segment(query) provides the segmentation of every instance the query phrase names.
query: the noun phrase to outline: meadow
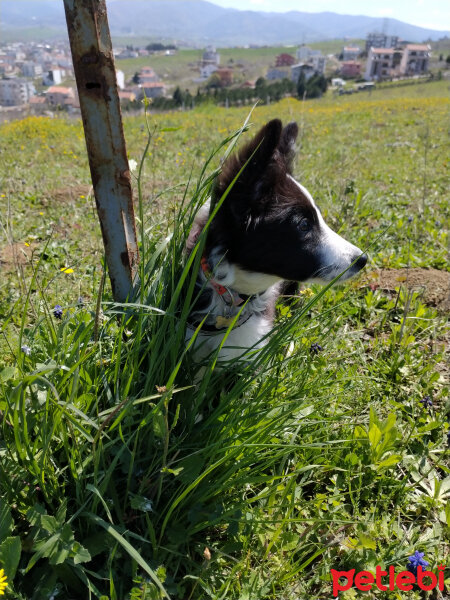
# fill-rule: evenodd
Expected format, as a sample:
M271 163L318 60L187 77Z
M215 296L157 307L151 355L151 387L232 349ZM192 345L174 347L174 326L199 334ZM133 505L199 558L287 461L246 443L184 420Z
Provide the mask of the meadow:
M422 552L432 571L449 560L450 492L447 327L449 190L448 81L303 102L291 98L253 110L251 131L273 117L300 123L296 178L310 190L330 226L370 254L364 276L330 289L304 287L296 299L280 304L274 331L266 350L238 371L218 372L213 356L202 381L196 384L183 333L189 304L190 272L182 249L194 211L206 200L222 155L248 116L249 108L200 107L192 111L152 114L124 119L129 158L143 164L140 178L134 171L137 224L141 242L141 289L130 305L113 304L105 272L101 237L92 193L81 122L62 118L33 117L0 125L0 460L0 567L8 579L4 597L23 600L97 598L116 600L184 599L319 600L332 597L331 569L375 572L376 565L404 570L415 551ZM366 591L366 598L441 598L414 588L410 591ZM339 598L355 598L355 588L340 593ZM194 271L199 262L199 252L192 257Z

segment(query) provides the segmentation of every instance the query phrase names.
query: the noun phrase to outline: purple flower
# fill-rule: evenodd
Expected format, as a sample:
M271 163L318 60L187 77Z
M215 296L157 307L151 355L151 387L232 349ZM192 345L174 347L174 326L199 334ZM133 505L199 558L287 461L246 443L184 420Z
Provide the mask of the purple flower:
M26 356L30 356L31 354L31 348L25 344L21 346L21 350Z
M412 215L411 217L410 215L407 219L408 223L412 223L413 219Z
M310 353L314 355L316 355L324 349L317 343L312 343L310 347Z
M424 408L431 407L433 406L433 403L431 398L429 395L425 395L422 400L420 400Z
M58 304L54 306L53 313L54 317L58 319L62 319L63 314L63 310L61 305Z
M424 553L416 550L413 555L408 558L409 561L407 566L407 570L416 575L417 575L417 569L420 565L423 568L428 566L429 562L424 559Z

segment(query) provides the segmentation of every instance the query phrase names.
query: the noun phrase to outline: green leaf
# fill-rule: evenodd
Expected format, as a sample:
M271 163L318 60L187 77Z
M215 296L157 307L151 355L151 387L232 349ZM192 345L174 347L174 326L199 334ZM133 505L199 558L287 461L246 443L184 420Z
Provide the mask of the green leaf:
M0 380L1 382L5 382L11 379L13 379L16 373L16 368L12 366L11 366L4 368L0 373Z
M172 474L176 476L180 474L183 470L183 467L175 468L177 469L172 469L167 467L163 467L161 470L162 473L167 473Z
M73 557L74 564L78 564L88 562L91 560L91 556L88 550L82 546L79 542L75 542L72 547Z
M7 537L0 545L0 565L4 570L9 582L12 582L15 576L20 559L21 553L21 544L20 537L16 536L17 537Z
M358 534L358 538L360 543L363 548L369 549L376 550L376 542L370 537L364 533L362 533L362 532Z
M370 426L368 435L370 443L372 450L375 450L379 443L382 437L382 434L378 426L374 423Z
M142 511L143 512L151 512L153 509L153 502L149 499L143 496L134 495L131 499L130 504L133 509Z
M396 422L396 417L395 413L391 412L388 416L383 422L381 428L382 432L385 433L389 431L395 426Z
M41 518L40 522L40 526L48 532L51 533L55 533L58 529L58 524L54 516L48 515L43 515Z
M402 460L402 455L398 454L393 454L388 457L377 464L377 469L385 468L396 465Z

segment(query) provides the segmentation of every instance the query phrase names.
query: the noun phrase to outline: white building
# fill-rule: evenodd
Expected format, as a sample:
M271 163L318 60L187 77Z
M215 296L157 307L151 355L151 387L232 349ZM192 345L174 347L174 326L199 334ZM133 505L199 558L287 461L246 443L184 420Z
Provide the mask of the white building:
M370 52L369 51L371 47L378 48L393 48L399 45L399 36L389 36L383 33L372 33L367 35L366 42L366 52Z
M19 78L13 78L9 79L4 79L0 80L0 105L5 106L14 106L27 104L31 96L33 96L36 92L33 82Z
M400 64L400 74L406 76L410 76L427 73L428 69L430 53L431 47L426 44L407 44L403 50L403 55Z
M311 65L316 73L323 74L325 69L325 58L322 54L320 50L313 50L307 46L303 45L297 49L296 54L299 63Z
M41 76L43 72L42 66L39 64L32 61L27 61L23 63L21 70L24 77L28 77L33 78Z
M63 70L54 68L49 70L48 70L46 74L43 78L43 84L48 86L57 85L61 84L62 80L62 71Z
M201 79L206 80L216 71L217 71L218 67L216 64L208 63L200 66L200 75Z
M366 81L374 80L379 81L392 78L396 75L396 68L399 64L401 59L401 50L396 50L393 48L378 48L370 47L364 77Z
M211 63L216 65L216 66L220 64L220 56L216 51L216 49L212 46L208 46L203 53L202 58L202 62L203 64L207 63Z
M310 79L315 73L314 67L312 65L305 63L299 63L291 66L291 80L296 83L298 82L301 73L303 73L306 81Z
M313 50L307 46L303 45L296 50L296 55L297 59L301 62L305 62L309 61L312 57L317 56L321 56L321 51L319 50Z
M370 48L368 56L364 78L367 81L375 80L379 81L401 76L410 76L424 74L428 71L430 52L430 46L425 44L408 44L404 47L388 48Z
M123 90L125 86L125 75L123 71L121 70L116 70L116 77L118 88L121 90Z
M342 56L342 60L344 61L357 60L358 57L361 51L359 47L348 46L344 46L346 47L343 47Z

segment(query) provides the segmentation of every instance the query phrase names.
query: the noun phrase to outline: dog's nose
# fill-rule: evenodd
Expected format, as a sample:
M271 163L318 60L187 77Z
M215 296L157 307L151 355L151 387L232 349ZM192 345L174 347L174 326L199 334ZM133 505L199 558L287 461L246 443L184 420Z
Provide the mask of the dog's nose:
M368 258L366 254L362 254L358 259L354 265L354 267L355 267L359 270L363 269L367 262Z

